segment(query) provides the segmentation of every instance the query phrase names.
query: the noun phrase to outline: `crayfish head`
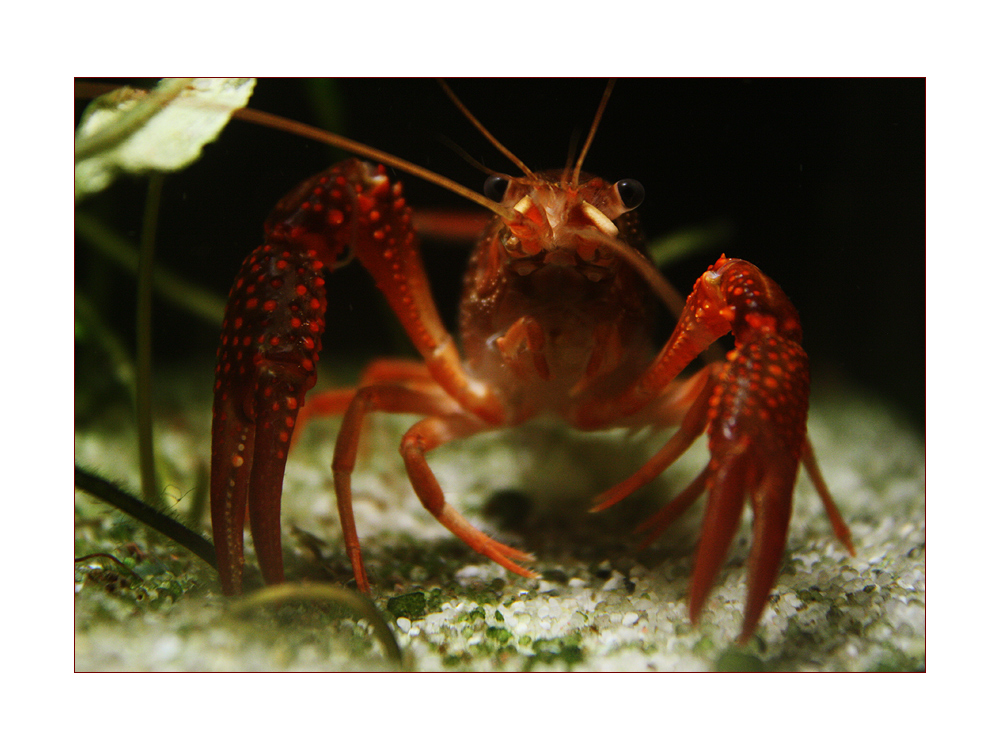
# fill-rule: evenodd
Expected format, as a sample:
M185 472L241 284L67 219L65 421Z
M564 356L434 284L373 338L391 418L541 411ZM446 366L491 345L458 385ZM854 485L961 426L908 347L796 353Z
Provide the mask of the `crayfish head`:
M501 239L511 266L516 273L526 275L548 265L573 267L592 281L604 279L618 269L621 261L621 243L630 244L630 237L623 237L621 217L638 206L643 196L642 186L636 180L621 180L615 184L584 174L577 185L564 170L555 170L524 178L513 178L497 175L487 179L486 195L512 210L513 218L505 219Z

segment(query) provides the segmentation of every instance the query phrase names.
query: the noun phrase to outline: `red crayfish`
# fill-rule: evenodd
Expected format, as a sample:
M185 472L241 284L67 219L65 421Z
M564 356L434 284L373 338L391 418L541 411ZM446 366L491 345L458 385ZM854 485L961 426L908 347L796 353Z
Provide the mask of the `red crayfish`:
M672 291L645 254L635 210L644 194L634 179L610 183L582 172L582 164L610 92L609 86L578 159L564 169L535 173L502 146L459 104L468 117L523 173L523 178L494 174L474 199L496 215L474 249L465 277L460 312L460 348L444 326L431 296L403 186L390 180L384 167L350 158L303 182L279 202L266 222L264 243L244 261L230 293L218 352L213 407L211 485L212 520L222 586L227 595L242 590L244 524L247 517L265 582L273 584L284 580L279 519L284 468L297 417L315 377L326 306L323 274L356 257L374 279L424 361L378 360L366 370L360 386L342 395L343 420L333 458L334 483L345 543L359 590L370 591L352 510L351 478L364 417L373 411L420 415L403 437L400 450L412 486L427 511L473 549L515 573L530 577L531 555L490 538L449 505L426 459L427 453L450 441L553 414L578 430L680 425L664 446L636 474L598 496L593 510L608 508L659 475L707 429L711 460L691 485L644 524L652 540L707 490L708 498L690 591L690 617L696 622L737 529L746 497L754 514L748 593L740 641L753 634L778 572L785 546L798 465L804 464L840 540L851 550L850 534L824 485L806 434L810 375L798 314L778 285L749 262L722 256L696 282L670 338L657 352L652 341L657 298L670 304ZM680 373L716 339L731 332L736 344L727 356L685 379ZM451 187L451 182L376 150L341 140L345 148Z

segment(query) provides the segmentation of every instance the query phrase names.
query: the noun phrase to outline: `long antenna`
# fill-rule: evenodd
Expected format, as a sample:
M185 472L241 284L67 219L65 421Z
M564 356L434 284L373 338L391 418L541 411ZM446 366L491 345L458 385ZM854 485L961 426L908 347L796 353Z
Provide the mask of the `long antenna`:
M439 83L444 91L456 106L481 134L489 140L493 146L524 172L525 176L531 179L535 178L533 172L512 152L507 148L484 126L480 122L460 100L443 79L439 79Z
M509 220L514 219L514 214L501 204L493 202L481 194L427 169L377 149L315 127L279 116L247 108L233 112L234 118L256 123L331 145L361 156L401 170L437 185L486 208L495 214Z
M579 177L584 159L595 136L597 128L610 97L610 95L615 83L615 79L610 79L605 89L586 140L575 165L572 175L571 185L577 186L579 181Z

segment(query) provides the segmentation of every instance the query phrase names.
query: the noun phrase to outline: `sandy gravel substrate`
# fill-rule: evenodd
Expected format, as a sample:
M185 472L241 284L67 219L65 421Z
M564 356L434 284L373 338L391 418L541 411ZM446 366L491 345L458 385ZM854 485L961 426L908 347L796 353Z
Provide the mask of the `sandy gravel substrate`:
M739 535L697 628L687 620L686 593L702 503L647 550L639 550L634 524L682 489L705 461L704 441L648 489L604 514L585 512L593 495L627 476L664 438L620 433L580 436L557 427L541 426L473 438L432 454L431 463L450 501L503 541L535 552L540 579L521 579L467 550L424 511L410 489L395 446L411 418L373 419L355 481L357 523L379 606L403 654L403 667L416 670L698 671L715 669L803 671L921 670L924 665L925 607L924 588L925 488L923 439L881 404L849 393L815 397L809 428L830 487L853 533L858 555L851 558L832 536L817 495L800 477L786 560L759 629L747 648L734 648L745 593L749 522ZM113 554L141 578L141 584L104 557L76 564L76 662L79 671L372 670L396 668L367 623L338 608L314 603L251 607L240 615L220 593L214 572L190 554L78 491L76 499L76 555ZM343 555L329 466L335 432L332 422L311 424L291 457L285 481L283 540L289 579L347 583L351 576ZM158 452L168 498L179 517L188 519L208 453L208 410L206 401L176 397L158 421ZM77 429L76 462L136 489L135 438L125 413ZM197 527L208 537L207 513Z

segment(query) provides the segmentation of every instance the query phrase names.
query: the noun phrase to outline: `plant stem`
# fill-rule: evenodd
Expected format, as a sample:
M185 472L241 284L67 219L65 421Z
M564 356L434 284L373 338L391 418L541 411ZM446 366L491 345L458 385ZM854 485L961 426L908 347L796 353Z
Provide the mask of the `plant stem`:
M153 285L154 291L179 308L200 318L216 328L222 323L226 299L173 273L167 269L154 264ZM75 228L78 234L105 257L132 273L137 274L139 253L135 245L105 225L98 219L84 211L77 211L75 217Z
M137 369L137 422L142 496L147 503L154 506L162 505L157 489L155 462L152 410L152 299L153 257L157 219L164 177L159 172L150 175L141 235L137 287L137 340L136 347Z

